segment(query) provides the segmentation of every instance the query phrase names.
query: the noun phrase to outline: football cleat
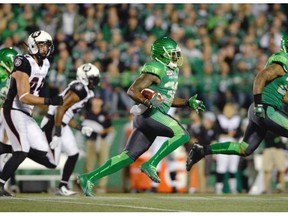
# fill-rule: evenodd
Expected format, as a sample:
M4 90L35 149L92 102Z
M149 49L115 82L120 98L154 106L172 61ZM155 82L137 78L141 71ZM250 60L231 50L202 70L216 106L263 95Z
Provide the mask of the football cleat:
M186 170L189 171L190 171L192 166L203 158L205 157L204 149L203 146L202 146L198 144L193 144L192 148L189 153L187 158L186 165Z
M79 175L77 178L77 182L80 186L83 192L86 196L94 196L93 190L94 184L84 175Z
M71 190L67 187L63 185L64 186L62 186L59 188L57 188L56 195L65 196L70 196L78 194L77 192Z
M145 164L142 164L140 168L141 172L145 173L153 182L160 183L160 179L157 173L156 167L155 167L148 163L143 163Z
M0 197L12 197L16 195L11 194L4 189L4 187L0 187Z

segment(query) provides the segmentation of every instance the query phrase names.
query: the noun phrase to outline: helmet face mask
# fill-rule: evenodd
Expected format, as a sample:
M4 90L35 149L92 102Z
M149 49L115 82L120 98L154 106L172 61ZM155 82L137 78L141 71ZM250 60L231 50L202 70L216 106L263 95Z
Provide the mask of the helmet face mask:
M4 48L0 50L0 66L4 68L7 72L9 75L12 71L14 66L14 59L17 54L17 51L10 47L11 48Z
M164 37L157 40L153 43L151 48L152 58L157 61L163 64L172 68L174 68L182 66L183 62L183 58L181 52L181 50L177 44L173 39L166 37Z
M52 37L46 32L42 30L40 31L36 31L29 35L28 40L28 44L29 52L33 55L38 55L36 56L43 60L44 59L50 57L54 50L54 46L53 44ZM42 53L41 50L44 49L45 51L45 45L46 47L46 53Z
M281 40L281 48L283 51L284 52L288 54L288 35L284 35Z
M96 86L99 85L100 81L100 73L98 68L90 63L86 63L88 64L84 64L79 67L78 66L77 73L77 80L81 81L81 82L85 85L91 90L95 89Z

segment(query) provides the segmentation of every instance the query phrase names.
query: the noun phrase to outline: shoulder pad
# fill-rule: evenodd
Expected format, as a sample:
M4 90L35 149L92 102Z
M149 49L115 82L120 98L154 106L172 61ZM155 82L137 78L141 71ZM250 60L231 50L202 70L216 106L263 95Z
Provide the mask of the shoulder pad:
M17 70L20 71L27 73L30 77L31 70L31 66L30 63L26 57L27 56L21 55L17 55L14 60L14 65L13 72Z
M274 63L281 64L286 72L288 72L288 54L284 53L286 52L279 51L281 52L278 52L269 57L268 61L267 66L272 64Z
M152 62L147 62L142 68L140 73L142 74L143 73L149 73L157 75L160 79L166 74L166 66L160 63L155 61L150 61Z
M84 99L87 95L88 94L86 89L83 83L79 82L73 82L75 83L71 83L69 86L69 90L70 90L77 94L80 99L80 100Z

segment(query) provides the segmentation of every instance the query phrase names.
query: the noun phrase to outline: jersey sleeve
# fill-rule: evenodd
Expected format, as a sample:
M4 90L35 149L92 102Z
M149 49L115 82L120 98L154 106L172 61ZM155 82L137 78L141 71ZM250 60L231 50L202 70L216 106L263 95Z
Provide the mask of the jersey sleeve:
M140 72L140 74L144 73L148 73L158 76L161 80L164 75L165 75L166 69L164 65L158 62L147 62L142 68Z
M273 55L268 59L268 63L267 66L272 64L274 63L282 65L283 69L284 67L285 72L288 72L288 54L287 54L283 52L278 52Z
M83 99L87 96L87 92L84 85L81 83L75 83L71 85L69 89L70 90L77 94L81 101Z
M13 72L16 71L20 71L26 73L30 76L31 72L31 66L29 61L22 55L19 55L15 57L14 62L14 67Z

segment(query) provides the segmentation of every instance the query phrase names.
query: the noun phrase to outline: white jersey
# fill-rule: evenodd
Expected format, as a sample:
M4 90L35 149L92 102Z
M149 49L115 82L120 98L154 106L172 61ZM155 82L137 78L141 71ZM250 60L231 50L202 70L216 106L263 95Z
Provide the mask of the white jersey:
M62 121L62 123L66 124L70 123L69 122L78 111L81 110L88 101L90 98L94 97L94 93L93 91L88 89L89 88L80 81L76 80L74 81L72 81L68 86L60 95L61 95L64 97L68 92L70 90L74 92L79 96L80 100L80 101L76 103L67 110L64 115ZM57 106L54 106L50 105L48 109L48 114L54 116L57 108Z
M14 69L12 73L15 71L20 71L29 75L30 90L30 94L32 94L36 96L39 96L39 92L43 86L44 84L44 80L47 74L50 67L50 63L48 59L47 58L43 60L43 63L41 67L37 64L33 57L28 54L24 55L20 55L16 57L14 61ZM17 93L17 86L14 78L12 77L11 77L9 85L9 89L7 94L7 98L3 106L5 108L13 109L22 111L30 115L32 114L32 111L34 107L34 105L30 105L24 104L20 101L18 96Z

